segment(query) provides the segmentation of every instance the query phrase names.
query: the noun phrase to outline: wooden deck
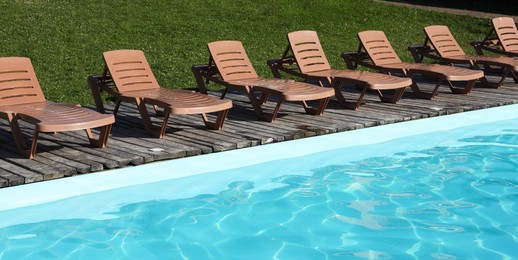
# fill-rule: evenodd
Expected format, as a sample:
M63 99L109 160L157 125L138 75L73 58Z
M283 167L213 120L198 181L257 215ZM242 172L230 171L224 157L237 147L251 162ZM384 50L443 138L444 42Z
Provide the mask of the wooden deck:
M229 114L223 130L205 130L200 116L171 116L167 135L162 139L152 138L146 135L134 105L122 105L106 149L93 148L89 146L84 132L66 132L55 135L49 134L41 134L36 158L32 160L22 158L15 152L15 146L5 121L0 119L0 187L5 187L60 178L111 169L183 157L230 150L307 137L429 117L518 103L518 85L509 77L502 89L492 89L476 87L470 95L451 95L447 86L442 87L436 100L415 99L409 89L399 104L382 104L374 93L367 94L363 104L358 111L347 110L340 107L336 101L332 100L323 116L305 115L301 104L284 102L278 118L274 123L258 121L244 95L237 93L228 93L226 97L233 100L234 107ZM25 127L28 136L33 130ZM348 88L343 88L344 92L353 91ZM109 109L114 108L108 104Z

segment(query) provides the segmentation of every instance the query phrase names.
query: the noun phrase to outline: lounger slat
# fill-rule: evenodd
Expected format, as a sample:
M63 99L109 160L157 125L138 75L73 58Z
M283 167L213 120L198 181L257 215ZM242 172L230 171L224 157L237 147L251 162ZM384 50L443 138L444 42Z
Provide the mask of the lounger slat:
M433 46L442 57L450 57L454 56L465 55L464 51L462 49L455 39L447 26L439 25L435 25L433 26L429 26L424 28L425 32L428 36L428 40L429 39Z
M31 99L33 103L34 102L36 102L39 98L37 94L35 93L34 88L30 87L28 88L17 88L5 90L1 90L0 93L0 100L2 100L2 103L9 100L10 99L18 99L22 97ZM31 102L26 102L29 103Z
M19 153L31 159L35 157L39 132L58 132L80 130L86 130L88 139L91 144L98 147L105 147L107 143L108 137L111 129L111 125L114 121L114 116L100 113L95 111L68 104L55 103L46 101L37 79L30 59L22 57L8 57L4 58L0 58L0 76L2 83L0 83L0 112L8 120L12 135L18 149ZM21 129L19 121L24 121L34 125L32 141L29 147L27 145ZM101 128L98 138L94 138L90 128Z
M327 59L319 40L312 40L314 39L318 39L318 37L314 31L299 31L295 33L289 33L288 38L291 45L292 52L297 55L297 63L302 73L308 73L318 71L327 70L332 69Z
M136 103L145 128L148 133L154 137L162 138L166 131L166 127L170 114L196 114L201 115L206 127L212 129L222 129L228 110L232 107L232 102L228 100L224 100L208 96L203 94L190 91L169 89L161 88L153 74L143 51L139 50L115 50L102 53L109 73L114 82L115 88L111 90L113 95L117 95L120 101ZM146 105L153 105L156 113L163 116L161 125L157 128L153 124ZM209 113L217 113L215 122L210 122L206 114ZM96 92L100 92L101 89L105 89L106 85L95 85Z
M364 31L357 34L362 45L371 58L375 64L380 65L399 63L401 63L401 61L391 45L385 35L382 31Z
M2 102L0 106L7 106L11 105L45 101L44 95L39 84L32 66L32 64L29 58L17 57L6 57L1 58L0 71L0 95L2 98Z
M494 29L502 47L504 51L514 54L515 56L518 55L518 31L514 19L510 17L499 17L492 20Z
M290 101L303 101L303 105L307 113L318 115L323 113L331 96L333 96L333 91L329 89L324 89L308 83L296 82L292 80L272 78L263 78L258 76L252 66L242 43L238 41L217 41L208 44L211 63L207 66L213 66L213 63L219 72L219 76L206 74L207 79L211 79L228 88L235 89L246 93L256 115L262 120L270 122L275 121L282 102L285 100ZM263 111L263 106L270 97L277 100L277 104L271 113ZM318 100L318 105L314 107L309 106L305 101Z
M229 81L258 78L258 76L249 59L241 42L237 41L221 41L219 42L208 43L208 47L212 55L214 61L223 80Z

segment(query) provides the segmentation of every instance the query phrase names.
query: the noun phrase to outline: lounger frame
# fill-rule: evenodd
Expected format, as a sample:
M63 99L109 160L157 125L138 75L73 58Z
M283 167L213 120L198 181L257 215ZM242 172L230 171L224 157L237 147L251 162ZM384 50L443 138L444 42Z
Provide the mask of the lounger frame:
M514 19L510 17L498 17L493 19L492 20L492 27L486 36L483 40L472 41L471 44L479 55L486 55L485 51L491 53L495 53L501 55L505 55L511 57L518 57L518 31Z
M116 103L113 113L116 116L122 102L133 103L135 104L143 122L146 131L150 136L161 138L165 135L169 118L173 114L200 114L205 125L209 129L217 130L222 129L229 110L232 106L231 100L222 100L192 91L177 89L166 89L159 86L150 69L146 59L142 51L136 50L118 50L104 53L111 53L124 59L128 57L126 63L130 64L138 62L140 67L121 69L119 70L143 71L139 74L131 75L131 71L129 75L119 77L120 80L119 85L110 73L110 65L106 66L102 75L92 75L88 77L88 82L93 95L97 110L101 112L105 112L103 101L101 94L103 91L115 98ZM153 124L148 107L149 105L154 111L156 117L162 117L162 121L158 127ZM212 121L209 120L208 113L216 113L216 118ZM206 107L197 105L194 101L207 103ZM123 84L124 84L132 89L123 89ZM150 82L143 83L143 78ZM121 66L124 66L124 62L120 62ZM129 82L121 83L125 80Z
M209 51L209 60L207 65L193 65L192 70L194 75L200 92L207 93L207 83L212 82L225 87L220 98L224 98L229 89L245 93L249 100L258 119L269 122L275 121L283 101L294 101L301 102L307 114L316 115L322 115L333 93L329 91L310 84L298 82L291 80L259 77L252 66L241 42L237 41L220 41L208 43ZM271 112L267 112L263 106L273 97L277 103ZM307 102L313 100L318 102L316 106L312 106ZM213 57L216 56L218 60Z
M483 72L467 69L449 66L426 64L406 63L401 61L388 40L383 31L365 31L358 33L359 45L356 52L343 52L342 56L348 68L354 70L360 65L369 68L391 75L402 75L406 77L412 78L412 89L415 96L419 98L427 99L431 99L435 98L441 85L446 82L452 93L459 94L469 94L475 85L476 80L484 76ZM419 87L413 77L415 75L422 75L424 78L437 80L434 88L431 93L423 92ZM462 87L454 86L453 81L462 81L467 83Z
M274 77L278 78L282 77L281 72L294 76L302 78L305 82L315 82L323 87L330 86L334 89L336 100L344 107L349 109L358 110L365 95L368 90L375 90L382 102L394 103L398 103L404 93L406 87L412 84L411 80L403 79L378 73L373 73L365 71L339 70L331 69L324 53L316 32L312 31L300 31L288 33L288 45L280 59L271 59L267 62ZM342 92L342 87L348 84L354 85L361 91L358 97L355 101L347 101ZM386 90L393 91L392 95L386 94ZM293 50L296 45L297 50Z
M46 100L38 81L30 59L23 57L6 57L0 59L0 116L7 120L11 130L18 152L29 159L33 159L36 155L39 132L52 133L57 134L58 132L84 130L91 145L100 148L106 147L111 128L115 118L111 115L102 114L90 109L66 103L56 103ZM23 121L34 126L32 140L25 138L19 121ZM97 138L95 138L91 130L93 128L101 128ZM25 142L29 140L30 146Z
M509 75L513 77L514 81L518 83L518 78L515 72L517 70L516 63L512 58L506 57L484 56L467 56L453 37L453 36L446 26L438 25L425 27L425 39L423 45L412 45L408 47L416 63L422 63L426 57L427 58L449 65L466 65L470 68L479 70L496 67L501 76L498 82L489 82L486 77L481 78L480 80L483 86L491 88L499 88L503 85L506 78ZM442 46L435 44L436 40L430 38L435 38L436 37L441 37L440 41ZM444 50L450 54L446 56L440 53ZM446 48L441 47L446 45Z

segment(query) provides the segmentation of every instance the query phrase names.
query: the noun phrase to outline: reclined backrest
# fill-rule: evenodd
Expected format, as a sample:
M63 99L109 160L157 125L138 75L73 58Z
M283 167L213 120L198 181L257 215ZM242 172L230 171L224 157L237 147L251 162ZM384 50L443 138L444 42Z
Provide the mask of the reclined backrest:
M492 19L493 26L500 42L503 49L508 52L514 52L518 53L518 31L515 23L513 18L507 17L500 17Z
M466 55L462 49L453 36L447 26L437 25L433 25L435 26L430 26L423 28L430 42L434 48L439 54L440 56L445 57L450 57L455 56Z
M151 70L143 51L137 50L115 50L104 52L103 55L106 65L112 77L119 92L134 91L138 90L153 89L160 87L156 79Z
M363 47L368 54L372 61L376 65L383 65L387 64L402 63L398 56L395 52L383 31L364 31L357 34Z
M288 39L290 46L299 68L302 73L307 73L331 69L320 42L317 33L314 31L296 31L288 34Z
M212 42L207 45L211 56L223 80L226 81L240 80L244 79L259 78L251 63L241 42L239 41L219 41L215 42Z
M22 104L45 101L45 98L36 76L30 59L23 57L4 57L0 59L0 106Z

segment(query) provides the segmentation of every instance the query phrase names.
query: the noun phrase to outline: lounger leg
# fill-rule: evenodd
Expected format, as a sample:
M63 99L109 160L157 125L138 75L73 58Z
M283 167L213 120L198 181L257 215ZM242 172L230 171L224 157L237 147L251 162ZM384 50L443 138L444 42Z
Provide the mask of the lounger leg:
M341 91L341 88L344 83L343 81L338 81L334 80L332 84L333 88L335 92L335 98L336 96L338 102L344 107L348 109L357 110L361 104L361 102L367 90L368 89L364 86L363 85L362 91L357 101L355 102L347 102Z
M273 112L271 116L271 122L275 121L276 118L278 114L278 112L280 108L281 104L283 100L280 96L279 99Z
M93 96L97 111L101 113L105 113L105 111L101 95L101 87L98 85L102 83L99 78L99 77L90 76L89 78L88 76L88 82Z
M487 80L486 76L480 79L483 86L489 88L493 88L497 89L501 87L503 84L506 78L509 74L509 73L513 73L509 70L510 69L504 68L504 72L498 83L492 83Z
M499 82L497 83L492 83L487 80L486 76L480 78L480 83L481 81L482 86L489 88L494 88L496 89L501 87L504 81L508 74L509 74L510 70L506 68L502 68L503 70L503 75ZM475 70L479 70L480 69L479 65L475 62L474 61L470 61L470 68ZM483 67L488 70L489 70L491 66L483 64Z
M425 93L421 91L415 82L415 81L412 77L412 83L411 87L415 96L418 98L422 99L426 99L431 100L437 95L439 87L440 87L444 78L439 78L438 82L437 82L435 87L432 93Z
M17 115L9 113L8 115L7 113L7 119L11 129L11 132L19 153L23 156L26 157L31 158L31 151L28 149L22 134L22 132L19 126ZM36 129L35 132L37 131Z
M103 148L107 146L107 143L110 132L111 132L112 124L101 126L101 130L99 134L98 139L95 139L90 129L84 129L87 134L89 141L91 145L99 148Z
M440 78L437 83L431 95L430 99L433 99L438 93L439 88L442 84L442 82L444 79L445 78Z
M246 92L247 96L249 97L250 103L251 103L255 113L259 119L263 121L271 122L275 119L271 115L264 113L264 112L261 106L262 105L261 100L257 99L256 95L255 94L251 88L247 87Z
M153 104L153 108L155 112L156 116L161 117L165 116L164 115L164 111L161 111L158 106L154 105Z
M218 115L215 122L209 122L207 116L204 114L202 114L202 117L205 124L206 128L214 130L218 130L222 129L224 123L227 116L229 110L227 109L218 112Z
M113 113L114 117L116 117L120 107L121 103L122 102L118 99L117 98L116 104L114 108Z
M340 104L345 105L347 102L341 91L341 88L344 82L333 81L333 83L332 85L335 92L335 96Z
M39 130L37 128L34 130L33 137L31 147L28 156L29 159L33 159L35 157L37 145L38 138L39 134Z
M379 89L378 91L378 95L381 101L387 103L391 103L395 104L399 102L403 95L405 91L406 87L402 87L404 88L395 89L394 92L395 93L391 96L383 95L383 94Z
M167 125L168 121L171 111L169 108L165 108L164 111L164 115L163 113L164 118L160 130L158 137L158 138L162 138L164 136L167 129Z
M452 93L457 94L469 94L472 90L475 85L476 81L477 80L469 80L471 81L467 81L466 86L463 88L454 87L451 81L448 81L448 84Z
M270 94L268 93L262 93L260 100L261 104L265 104L267 103L270 96Z
M330 98L323 98L325 99L321 99L317 107L315 108L310 107L305 101L302 102L305 110L307 114L314 115L321 115L323 114L325 109L326 109L329 102Z
M138 98L134 98L140 115L147 133L153 137L162 138L163 135L159 131L155 131L153 130L153 126L148 112L146 107L146 103L142 100ZM165 114L164 117L164 121L162 125L167 124L168 116L168 112L166 112L167 116Z
M368 88L364 87L359 97L356 102L347 102L343 104L344 106L345 107L354 110L358 110L358 109L360 106L365 94Z

